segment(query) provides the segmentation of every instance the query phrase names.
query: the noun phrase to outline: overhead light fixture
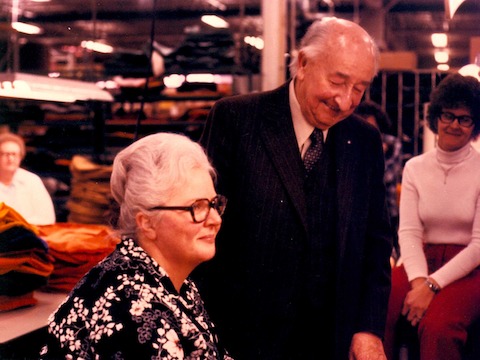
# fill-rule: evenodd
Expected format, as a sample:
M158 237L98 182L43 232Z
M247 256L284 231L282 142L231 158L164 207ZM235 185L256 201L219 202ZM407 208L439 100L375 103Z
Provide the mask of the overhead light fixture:
M107 44L89 40L91 41L82 41L81 43L81 47L86 48L86 49L101 53L112 53L113 51L113 47Z
M201 21L213 27L218 28L228 28L229 26L228 22L216 15L204 15L201 17Z
M437 67L438 70L443 71L448 71L450 68L451 67L447 64L438 64Z
M445 14L447 19L452 19L455 13L458 10L459 6L466 0L445 0Z
M163 79L163 81L166 87L169 88L173 88L175 89L180 87L185 81L185 76L181 74L170 74L172 75L165 76Z
M64 102L72 103L78 101L98 101L111 102L114 100L112 95L108 92L101 89L93 83L75 80L55 78L45 76L23 73L11 72L0 73L0 98L8 98L34 100L47 101Z
M480 66L476 64L468 64L459 69L458 71L461 75L466 76L472 76L478 79L479 82L480 80Z
M12 22L11 24L12 28L18 32L32 35L39 34L43 31L40 27L33 25L21 22Z
M226 11L227 9L226 5L222 2L218 0L206 0L207 3L222 11Z
M244 40L245 43L258 49L258 50L262 50L264 47L264 42L262 38L254 36L246 36L245 35Z
M437 63L447 63L449 59L449 55L447 51L436 51L434 55Z
M444 33L433 33L431 36L431 40L434 47L441 48L442 48L446 47L448 43L448 39L446 34Z

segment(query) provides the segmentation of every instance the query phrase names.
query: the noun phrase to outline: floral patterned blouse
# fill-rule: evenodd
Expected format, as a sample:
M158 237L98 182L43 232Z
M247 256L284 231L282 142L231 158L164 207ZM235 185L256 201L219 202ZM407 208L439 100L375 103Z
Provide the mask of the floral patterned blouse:
M164 269L130 238L125 238L118 246L116 250L85 275L78 283L67 298L48 319L48 339L40 354L40 359L212 359L232 359L220 345L213 324L209 319L196 285L187 278L178 294Z

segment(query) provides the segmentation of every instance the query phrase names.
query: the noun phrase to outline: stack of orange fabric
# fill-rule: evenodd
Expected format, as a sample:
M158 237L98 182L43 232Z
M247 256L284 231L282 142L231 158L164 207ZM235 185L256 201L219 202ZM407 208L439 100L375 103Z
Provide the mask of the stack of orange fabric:
M38 302L34 297L34 290L39 289L47 283L49 277L53 270L53 259L49 254L48 244L38 236L38 229L34 226L30 224L18 213L12 208L3 203L0 203L0 311L12 310L21 307L33 305Z
M49 291L70 291L82 276L106 256L111 253L119 242L119 239L114 236L110 227L104 225L96 224L64 223L58 223L51 225L38 226L40 236L46 241L50 249L50 253L54 259L54 271L50 276L48 285L43 289Z

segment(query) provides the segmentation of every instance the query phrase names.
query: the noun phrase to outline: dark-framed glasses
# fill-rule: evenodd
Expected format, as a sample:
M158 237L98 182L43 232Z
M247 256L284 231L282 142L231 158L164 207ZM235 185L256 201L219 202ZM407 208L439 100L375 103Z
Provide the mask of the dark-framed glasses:
M176 210L189 211L192 217L194 223L199 223L204 222L207 218L212 208L216 210L219 215L222 216L225 210L227 202L227 198L222 195L216 195L212 200L206 199L198 199L193 202L191 206L158 206L148 209L151 210Z
M446 124L450 124L454 122L456 118L457 119L459 124L460 125L464 127L471 127L473 124L473 119L471 116L465 115L457 116L450 112L442 112L440 115L439 120L444 123Z

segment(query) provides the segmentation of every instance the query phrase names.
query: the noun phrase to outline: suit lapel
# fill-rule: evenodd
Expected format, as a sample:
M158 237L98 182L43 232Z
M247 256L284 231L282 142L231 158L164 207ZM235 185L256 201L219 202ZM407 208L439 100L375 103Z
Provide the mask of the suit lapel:
M261 137L267 152L270 157L291 200L301 219L302 223L306 230L306 209L305 196L303 186L303 167L295 135L289 106L288 91L288 84L275 91L271 101L267 104L262 104L262 118Z

